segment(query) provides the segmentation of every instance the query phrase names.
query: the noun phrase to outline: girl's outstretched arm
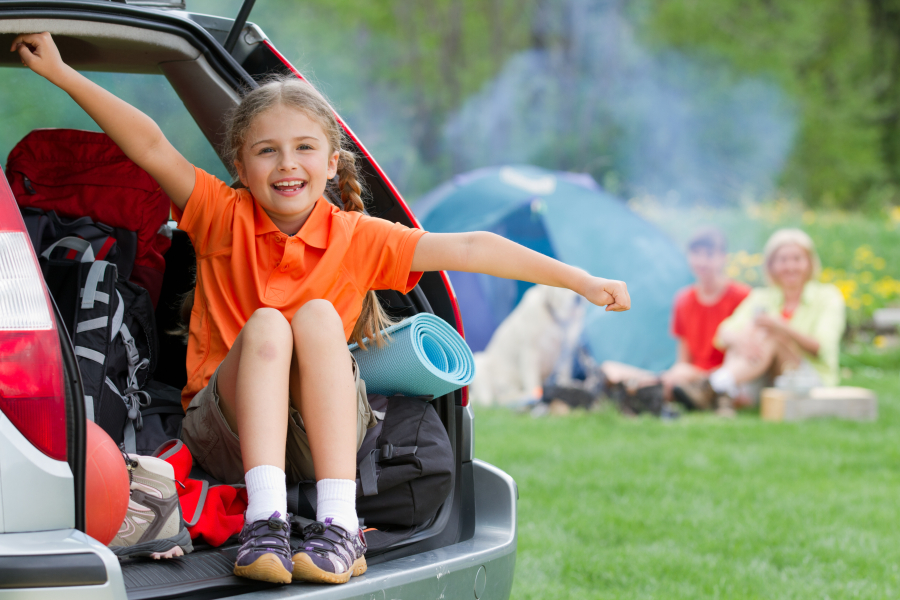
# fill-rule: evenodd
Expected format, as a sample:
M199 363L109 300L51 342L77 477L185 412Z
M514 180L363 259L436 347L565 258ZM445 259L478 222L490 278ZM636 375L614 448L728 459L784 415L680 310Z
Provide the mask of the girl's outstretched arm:
M56 46L48 32L33 34L20 34L13 41L11 51L18 52L23 64L67 92L121 149L132 160L152 176L176 205L183 209L193 189L195 176L193 167L167 140L158 126L150 117L86 78L63 62Z
M595 277L586 272L526 248L495 234L486 232L465 233L427 233L418 241L412 263L412 271L425 271L448 270L483 273L499 277L570 289L583 296L596 305L605 306L607 311L624 311L630 309L630 299L625 282Z

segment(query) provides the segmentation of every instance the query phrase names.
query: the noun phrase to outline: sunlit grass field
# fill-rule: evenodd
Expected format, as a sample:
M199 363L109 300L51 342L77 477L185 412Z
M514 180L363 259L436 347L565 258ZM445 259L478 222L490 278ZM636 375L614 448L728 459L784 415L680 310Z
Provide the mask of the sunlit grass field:
M790 424L767 423L750 413L729 421L706 415L686 416L674 421L623 417L612 411L536 419L498 409L476 410L476 456L501 467L516 479L520 493L518 557L512 599L638 598L900 598L900 376L894 363L885 368L862 365L847 383L878 390L880 415L876 423L857 423L828 420Z
M476 408L476 456L501 467L516 479L520 491L518 556L512 599L635 598L685 599L708 598L900 598L900 352L868 350L841 358L849 377L844 383L872 388L879 394L879 419L871 424L826 420L787 424L766 423L750 412L728 421L709 415L688 415L674 421L624 417L611 410L537 419L505 410Z

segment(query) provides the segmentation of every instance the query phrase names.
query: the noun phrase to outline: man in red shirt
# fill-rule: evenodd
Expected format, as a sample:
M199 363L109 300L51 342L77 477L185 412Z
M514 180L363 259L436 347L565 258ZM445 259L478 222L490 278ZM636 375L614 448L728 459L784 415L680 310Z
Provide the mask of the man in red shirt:
M713 338L721 322L728 317L750 292L750 287L727 278L725 271L727 256L727 243L725 235L718 228L708 227L697 231L688 243L688 262L697 282L680 290L676 297L673 310L672 331L677 340L676 362L670 369L658 375L638 368L611 361L604 362L601 367L609 383L614 384L622 383L632 394L638 389L653 386L663 393L666 400L674 399L692 409L706 409L715 407L704 405L707 395L696 390L709 374L723 364L724 354L713 345Z
M671 397L673 389L692 384L706 378L711 371L722 365L724 354L713 345L713 339L720 323L729 316L751 291L749 287L728 278L725 273L727 258L727 242L723 233L715 228L704 228L695 233L688 245L688 263L696 279L695 283L681 290L676 297L673 310L672 331L677 340L677 362L667 371L661 375L666 397ZM682 396L677 390L675 395L678 400L683 400Z

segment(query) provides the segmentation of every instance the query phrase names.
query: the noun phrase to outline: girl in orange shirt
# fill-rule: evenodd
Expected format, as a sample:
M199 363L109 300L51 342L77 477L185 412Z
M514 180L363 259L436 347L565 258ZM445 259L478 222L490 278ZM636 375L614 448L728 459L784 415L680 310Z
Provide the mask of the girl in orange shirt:
M625 283L593 276L490 233L429 234L365 215L353 154L343 148L343 132L326 101L307 84L295 78L272 81L247 94L231 119L228 138L236 171L245 189L236 190L191 165L169 142L150 118L64 64L49 33L18 35L11 46L27 66L67 92L121 148L125 154L154 177L173 202L173 212L194 243L198 259L198 275L190 324L184 438L198 462L214 476L246 481L249 503L234 573L255 579L287 583L293 579L338 583L365 572L365 540L356 516L355 454L371 415L346 341L380 338L379 331L387 323L372 289L411 290L423 271L450 270L476 272L571 289L610 311L628 310L630 301ZM314 476L318 484L317 527L307 531L303 548L291 555L285 493L285 468L291 477ZM337 175L342 207L334 207L322 196Z

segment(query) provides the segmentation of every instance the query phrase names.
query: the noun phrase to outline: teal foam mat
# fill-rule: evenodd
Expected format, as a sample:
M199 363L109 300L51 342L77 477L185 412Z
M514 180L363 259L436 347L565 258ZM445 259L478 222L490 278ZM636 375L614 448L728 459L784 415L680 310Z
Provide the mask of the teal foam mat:
M475 372L473 355L465 341L454 328L437 316L426 313L420 313L384 330L392 339L383 349L367 343L368 350L361 350L356 343L349 346L358 364L368 392L386 395L402 394L411 396L428 395L438 397L470 384Z

